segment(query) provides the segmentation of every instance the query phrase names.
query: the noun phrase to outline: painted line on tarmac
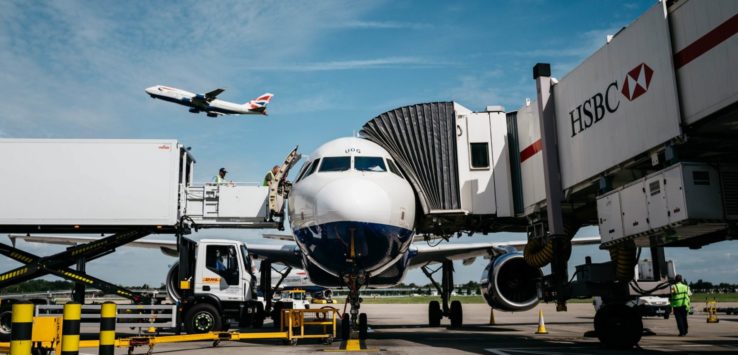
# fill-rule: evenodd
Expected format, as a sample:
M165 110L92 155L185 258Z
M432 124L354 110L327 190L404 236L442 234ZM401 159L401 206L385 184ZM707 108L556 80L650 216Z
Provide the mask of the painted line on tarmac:
M484 350L488 352L492 353L496 355L512 355L512 353L534 354L538 354L555 355L562 354L560 355L570 354L570 352L554 352L548 351L544 348L532 348L502 348L498 349L494 348L485 348ZM557 350L567 350L582 349L586 349L586 347L557 347L556 351Z

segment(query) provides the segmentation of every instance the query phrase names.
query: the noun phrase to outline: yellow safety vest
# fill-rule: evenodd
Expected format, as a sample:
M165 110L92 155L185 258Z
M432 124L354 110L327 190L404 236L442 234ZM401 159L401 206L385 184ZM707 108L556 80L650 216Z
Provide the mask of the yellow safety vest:
M268 186L273 178L274 180L274 175L271 170L269 171L268 171L263 181L263 186Z
M671 306L675 308L678 307L690 307L689 288L686 284L680 283L676 283L678 284L673 285L671 291L671 295L670 300Z

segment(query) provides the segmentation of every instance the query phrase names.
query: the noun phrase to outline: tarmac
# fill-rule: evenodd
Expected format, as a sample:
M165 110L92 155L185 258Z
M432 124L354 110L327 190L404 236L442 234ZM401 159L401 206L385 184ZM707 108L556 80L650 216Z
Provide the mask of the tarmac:
M490 308L485 304L464 304L464 327L453 330L447 328L448 320L444 319L440 328L427 327L427 305L421 304L362 305L362 311L367 313L370 326L369 338L366 342L366 352L389 354L493 354L497 355L516 354L616 354L625 352L602 348L593 332L594 310L592 304L569 304L568 312L556 312L554 304L542 304L531 311L515 313L494 311L495 325L490 325ZM738 315L719 314L719 323L707 323L707 314L701 311L703 304L695 304L696 312L689 317L689 335L679 338L674 318L644 317L644 335L638 347L628 351L639 353L655 353L676 352L686 354L715 353L738 353ZM329 346L315 340L301 340L296 346L284 345L280 339L237 342L223 342L213 348L211 342L198 342L155 345L152 354L192 355L197 354L240 354L245 352L263 354L282 354L323 353L337 350L341 343L339 339ZM543 311L547 334L537 334L539 309ZM136 347L133 354L146 354L148 347ZM97 349L80 349L80 354L97 354ZM118 348L115 354L128 354L128 349ZM271 330L270 324L265 324L265 330ZM720 306L731 306L728 302Z

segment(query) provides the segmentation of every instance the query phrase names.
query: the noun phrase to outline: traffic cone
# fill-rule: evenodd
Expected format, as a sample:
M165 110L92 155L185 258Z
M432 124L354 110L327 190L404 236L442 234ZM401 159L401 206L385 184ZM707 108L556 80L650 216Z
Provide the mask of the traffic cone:
M539 309L539 317L538 328L535 334L548 334L547 330L546 329L543 314L542 309Z
M494 325L495 323L494 312L494 308L491 307L490 310L490 314L489 325Z

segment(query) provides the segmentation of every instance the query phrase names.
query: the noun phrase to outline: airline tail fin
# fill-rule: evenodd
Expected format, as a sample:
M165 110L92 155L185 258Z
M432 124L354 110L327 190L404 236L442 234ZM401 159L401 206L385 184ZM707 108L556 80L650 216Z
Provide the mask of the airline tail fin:
M254 99L246 103L251 111L256 111L266 115L266 107L270 101L274 94L269 93L265 93Z

